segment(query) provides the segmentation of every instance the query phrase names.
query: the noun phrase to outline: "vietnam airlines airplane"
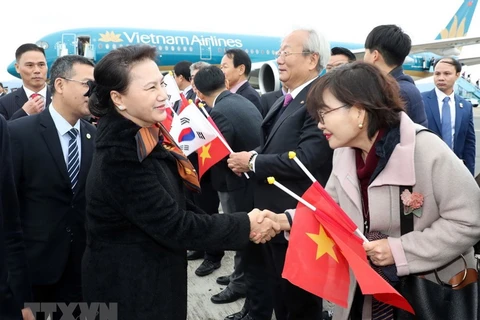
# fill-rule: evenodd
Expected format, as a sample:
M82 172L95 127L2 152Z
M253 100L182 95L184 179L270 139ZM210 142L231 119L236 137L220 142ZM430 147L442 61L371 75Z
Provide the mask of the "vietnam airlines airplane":
M44 48L49 68L57 57L69 54L80 54L97 62L110 50L127 45L144 44L156 46L158 50L157 64L162 71L172 70L174 65L181 60L198 61L205 61L212 64L220 64L225 50L232 48L241 48L248 53L252 61L251 83L257 84L262 93L280 89L279 73L275 54L281 43L281 37L272 37L248 35L164 30L113 28L82 28L55 32L40 39L36 44ZM480 44L480 37L466 37L478 0L465 0L446 26L433 41L421 44L414 44L410 54L404 62L404 71L416 79L433 75L430 71L431 62L436 58L442 56L458 56L462 46ZM358 58L363 59L364 49L363 43L353 43L331 42L331 47L338 46L348 48L354 52ZM15 61L8 66L8 72L14 76L20 77L15 68ZM480 63L480 57L466 62L471 64Z

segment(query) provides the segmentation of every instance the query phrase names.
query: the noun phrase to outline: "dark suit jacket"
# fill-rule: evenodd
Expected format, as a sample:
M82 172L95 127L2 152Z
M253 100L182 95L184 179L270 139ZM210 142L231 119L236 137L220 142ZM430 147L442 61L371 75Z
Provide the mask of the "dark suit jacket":
M82 278L85 302L118 302L118 320L152 319L185 320L187 309L187 271L186 248L239 250L245 247L249 241L250 224L246 213L207 215L184 198L183 186L174 157L159 144L141 163L138 159L135 135L141 127L113 111L99 119L95 154L87 183L87 220L88 244L83 260Z
M17 90L8 94L0 99L0 114L4 116L6 120L13 120L27 115L22 108L24 104L28 101L28 98L25 91L23 87L22 87ZM45 105L47 108L51 102L51 90L47 85L47 95Z
M475 167L476 145L476 141L473 118L473 113L472 104L466 100L455 94L455 123L454 146L454 152L465 164L471 173L474 175ZM437 96L434 88L433 90L421 93L424 101L428 122L428 128L434 132L440 137L442 137L441 132L442 123L441 122Z
M406 112L412 121L425 127L429 126L428 125L428 120L426 114L424 103L421 96L420 92L416 86L414 80L408 75L404 74L402 65L389 72L396 80L399 85L400 95L405 104L405 108Z
M253 104L245 98L237 94L234 94L225 89L216 99L215 104L210 114L215 123L234 152L246 150L254 150L260 143L260 128L262 120L261 114ZM212 181L214 189L224 192L231 191L247 186L247 178L243 175L239 177L228 168L227 157L216 164L210 169L212 172Z
M309 115L305 104L308 91L311 86L310 82L292 101L275 123L275 119L279 110L283 105L283 99L279 99L270 109L262 124L261 146L257 149L258 155L255 161L255 174L258 182L255 194L255 207L261 209L268 209L274 212L282 213L287 209L296 207L297 201L278 188L267 183L266 178L271 176L298 195L302 195L312 183L294 160L289 159L288 155L289 151L295 151L298 158L323 186L325 185L331 173L333 152L323 134L318 128L315 120ZM280 236L276 236L272 241L286 242L284 236L280 234Z
M24 303L32 301L32 297L30 283L28 276L27 262L25 252L19 217L19 206L15 190L10 145L10 139L7 128L7 121L0 115L0 319L5 320L22 319L21 313Z
M81 161L78 181L73 193L56 127L48 109L40 113L8 122L11 135L15 182L20 205L20 217L23 230L31 278L33 285L43 285L56 283L62 275L69 256L70 251L78 259L77 263L80 272L81 257L83 253L85 244L85 180L90 167L94 147L95 127L81 119Z
M265 118L269 110L276 101L281 97L283 97L283 93L282 89L279 90L265 93L260 96L260 97L262 108L261 112L263 117Z
M240 86L236 92L236 94L238 94L244 97L255 105L262 115L262 106L259 93L254 89L248 81L241 86Z
M190 89L187 93L186 98L187 100L192 99L193 103L194 101L196 96L193 90L194 89ZM179 100L174 103L174 111L178 113L180 105L182 100Z

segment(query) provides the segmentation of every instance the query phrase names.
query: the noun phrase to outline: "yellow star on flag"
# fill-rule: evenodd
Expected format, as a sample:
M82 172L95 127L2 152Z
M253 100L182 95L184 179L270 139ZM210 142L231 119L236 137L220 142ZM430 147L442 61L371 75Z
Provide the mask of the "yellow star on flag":
M210 153L209 155L209 150L211 146L211 143L208 144L203 146L202 147L202 151L200 155L200 156L202 159L202 165L204 165L206 159L212 158L211 157Z
M327 234L321 224L320 226L319 232L318 234L314 233L306 233L317 245L317 249L316 258L317 260L325 254L327 254L333 258L338 263L338 259L332 247L336 244L335 243Z

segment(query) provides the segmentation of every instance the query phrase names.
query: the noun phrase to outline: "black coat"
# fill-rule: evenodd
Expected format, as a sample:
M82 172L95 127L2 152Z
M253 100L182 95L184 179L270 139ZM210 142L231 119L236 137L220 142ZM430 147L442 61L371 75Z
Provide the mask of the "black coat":
M6 120L12 120L26 116L26 112L22 109L23 105L29 100L23 87L18 89L18 90L11 92L5 96L1 97L0 102L0 114L4 116ZM47 96L45 100L45 106L48 107L51 102L51 90L47 85Z
M301 196L312 183L294 160L290 160L288 156L289 151L295 151L298 158L322 185L325 185L331 173L333 152L324 136L322 131L318 129L316 121L309 114L305 103L308 91L311 87L311 83L298 93L278 119L275 121L280 108L282 108L284 99L278 99L270 109L262 125L263 134L261 147L257 149L259 153L255 162L255 172L258 182L255 192L255 208L266 209L281 213L288 209L295 208L298 201L278 188L267 183L266 178L272 175L279 182L296 194ZM287 242L281 232L271 241Z
M84 120L80 120L81 152L80 169L77 184L73 192L56 126L48 109L40 113L8 122L12 141L12 151L15 181L20 207L20 216L25 242L29 268L33 285L45 285L57 283L64 273L70 254L78 260L73 264L78 267L77 271L80 275L80 265L85 246L85 184L92 157L96 128Z
M32 297L28 275L27 263L18 213L19 207L15 188L8 130L6 121L0 114L0 240L0 319L5 320L22 320L21 313L24 303L32 301Z
M255 106L245 98L237 94L234 94L227 90L219 94L215 101L215 105L210 113L211 116L218 128L233 151L238 152L246 150L249 151L257 148L260 144L260 129L262 121L262 116ZM228 166L226 157L211 168L213 188L218 191L225 192L233 191L247 186L247 180L245 176L237 176Z
M265 118L269 110L277 100L281 97L283 97L283 91L282 89L274 91L265 93L261 95L260 99L262 107L262 111L261 111L263 118Z
M241 86L240 86L236 92L236 94L238 94L244 97L255 105L261 114L262 114L262 106L259 93L254 89L248 81Z
M186 248L240 250L248 243L250 226L248 216L244 213L224 215L206 215L185 198L182 181L178 174L176 163L172 155L159 144L143 162L138 162L135 135L140 128L113 110L99 120L95 153L87 183L87 246L82 265L83 292L86 302L117 302L119 320L151 319L160 320L185 320L187 311L187 271Z

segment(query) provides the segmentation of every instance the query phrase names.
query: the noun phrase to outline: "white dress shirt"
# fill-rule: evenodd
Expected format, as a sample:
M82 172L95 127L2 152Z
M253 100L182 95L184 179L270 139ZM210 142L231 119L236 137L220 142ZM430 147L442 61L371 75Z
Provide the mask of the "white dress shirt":
M72 127L70 123L63 118L55 109L52 102L50 105L49 110L57 130L66 165L68 166L68 149L70 138L68 133L72 128L76 128L79 132L77 136L77 143L79 155L79 166L81 159L81 139L80 120L77 121L73 127Z

